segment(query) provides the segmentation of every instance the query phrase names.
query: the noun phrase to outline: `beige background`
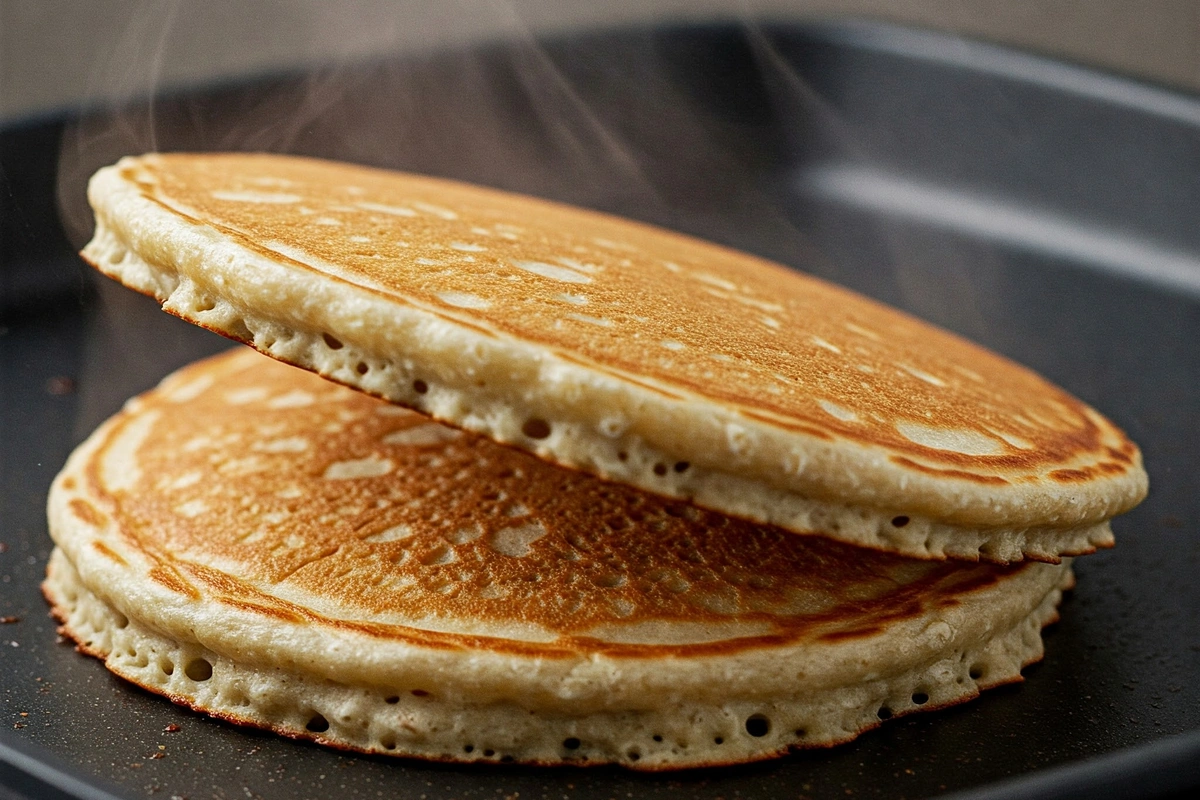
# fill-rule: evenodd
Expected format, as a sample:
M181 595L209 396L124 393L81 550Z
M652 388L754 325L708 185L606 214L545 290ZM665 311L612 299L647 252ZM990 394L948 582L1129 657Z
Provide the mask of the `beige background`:
M859 15L924 25L1015 45L1194 90L1200 90L1200 0L862 0L747 0L739 2L712 0L317 0L207 0L191 2L160 0L0 0L0 121L50 111L75 104L139 94L156 85L175 87L302 64L359 58L381 53L418 50L506 35L559 31L581 26L738 16L774 19Z

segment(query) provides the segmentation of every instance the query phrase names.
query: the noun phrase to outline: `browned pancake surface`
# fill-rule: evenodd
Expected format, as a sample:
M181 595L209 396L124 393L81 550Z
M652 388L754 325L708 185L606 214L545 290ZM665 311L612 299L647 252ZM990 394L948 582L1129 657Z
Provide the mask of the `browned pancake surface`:
M911 560L731 519L543 463L531 455L429 422L425 418L243 350L197 364L142 398L110 428L87 473L100 509L77 499L70 510L90 525L110 514L124 541L157 563L148 577L183 595L197 590L275 615L349 625L382 635L412 635L431 620L454 621L454 632L421 632L422 641L451 645L465 636L501 629L532 631L527 642L509 641L503 647L552 651L571 642L613 652L646 649L628 633L648 623L673 622L713 626L713 638L673 649L693 652L806 638L836 639L877 633L885 623L932 612L1025 567L968 566ZM721 625L749 626L733 646ZM307 601L297 605L284 599L295 591Z
M221 231L248 247L488 331L535 342L558 354L667 392L688 392L740 410L745 417L811 436L883 447L895 466L989 486L1037 482L1070 486L1135 471L1136 447L1095 412L1025 368L934 327L858 295L759 259L676 234L582 210L461 184L300 159L255 155L163 156L127 168L126 177L140 184L146 196Z

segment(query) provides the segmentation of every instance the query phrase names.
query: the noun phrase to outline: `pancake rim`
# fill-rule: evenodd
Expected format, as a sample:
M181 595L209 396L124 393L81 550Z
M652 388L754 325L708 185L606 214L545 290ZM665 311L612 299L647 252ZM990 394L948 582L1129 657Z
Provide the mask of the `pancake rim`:
M1025 680L1020 670L1044 657L1041 629L1057 621L1062 592L1074 585L1070 569L1063 564L1061 580L1023 620L980 647L967 649L904 674L826 691L791 702L740 701L715 714L710 706L672 708L666 714L618 712L619 724L637 729L632 747L625 736L606 735L606 714L583 718L539 713L536 725L544 730L530 730L531 713L521 706L443 702L449 711L432 704L428 695L323 679L279 669L247 668L196 641L175 640L125 614L89 590L61 549L54 549L42 589L62 635L74 641L78 652L97 658L115 675L174 703L233 724L268 730L286 737L357 752L456 763L518 763L536 766L592 766L608 764L649 772L725 766L777 758L794 751L842 745L892 719L920 711L936 711L974 699L984 690ZM231 673L226 687L190 677L186 666L199 660L215 673ZM290 703L266 702L260 696L281 685L304 699ZM446 737L413 736L414 732L443 725L449 715L454 734ZM822 735L802 725L822 713L836 716ZM768 734L750 733L749 720L768 719ZM688 746L700 726L714 745ZM976 678L972 665L983 664L988 672ZM363 725L363 714L380 714ZM430 711L440 716L430 724Z

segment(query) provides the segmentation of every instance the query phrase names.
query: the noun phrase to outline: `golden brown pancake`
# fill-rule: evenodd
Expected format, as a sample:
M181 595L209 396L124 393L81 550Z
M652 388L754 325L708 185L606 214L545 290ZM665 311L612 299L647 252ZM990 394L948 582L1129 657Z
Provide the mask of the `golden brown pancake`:
M1100 414L1032 372L969 342L868 299L761 259L670 232L580 209L464 184L301 158L242 154L172 154L129 158L96 174L89 189L98 229L83 255L105 273L159 299L167 310L283 360L553 461L728 514L919 557L1048 561L1112 544L1108 519L1138 503L1147 489L1138 448Z
M618 763L643 770L741 762L848 740L889 716L963 701L987 686L1019 680L1021 666L1041 657L1040 627L1050 621L1070 572L1067 564L970 565L909 559L742 521L568 470L241 349L185 368L105 422L72 456L52 488L48 511L56 549L44 588L67 633L121 677L214 716L350 749L446 760L510 760L535 763Z

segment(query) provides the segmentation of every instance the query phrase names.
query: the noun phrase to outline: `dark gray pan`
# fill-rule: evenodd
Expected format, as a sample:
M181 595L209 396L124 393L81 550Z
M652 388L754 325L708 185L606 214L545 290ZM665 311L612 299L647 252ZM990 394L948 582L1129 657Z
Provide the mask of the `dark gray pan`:
M2 469L0 616L20 619L0 626L0 797L209 797L464 798L913 797L960 791L974 797L1151 797L1200 783L1200 327L1200 102L1192 97L994 47L878 25L838 25L625 30L354 65L159 97L153 105L67 113L6 128L0 136L3 270L0 274L0 454ZM155 145L162 149L263 149L308 153L445 175L581 203L678 228L781 260L903 307L1029 364L1112 416L1144 449L1153 489L1145 505L1116 523L1119 547L1078 562L1079 587L1065 603L1063 621L1046 632L1047 656L1022 685L993 691L967 706L888 722L851 745L739 768L645 777L607 768L538 770L501 766L442 766L341 754L212 721L112 679L99 663L58 642L37 588L50 547L42 510L48 484L72 447L125 400L176 366L227 346L223 340L159 312L154 303L85 273L72 251L88 233L82 181L96 166Z

